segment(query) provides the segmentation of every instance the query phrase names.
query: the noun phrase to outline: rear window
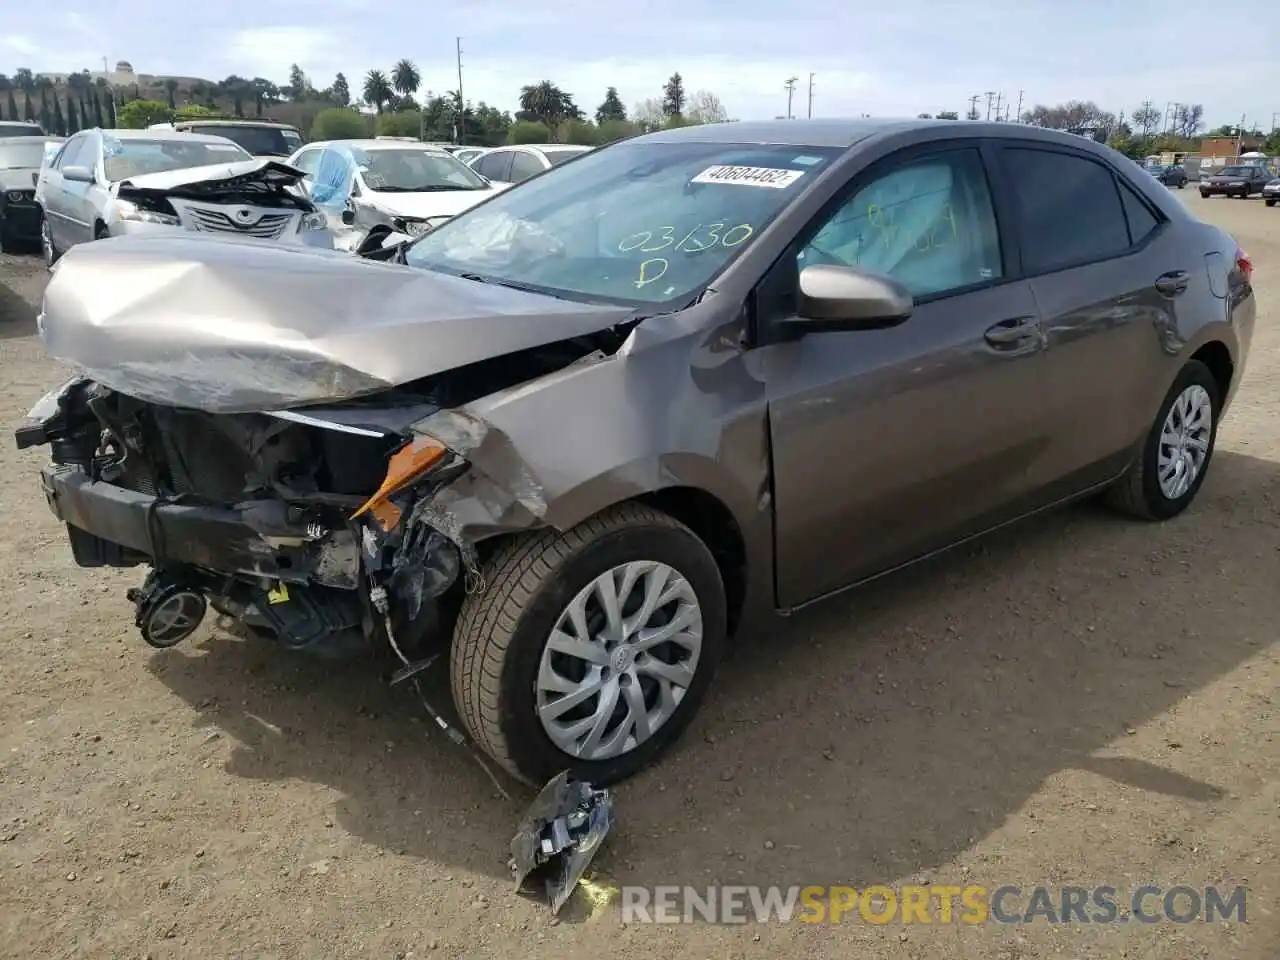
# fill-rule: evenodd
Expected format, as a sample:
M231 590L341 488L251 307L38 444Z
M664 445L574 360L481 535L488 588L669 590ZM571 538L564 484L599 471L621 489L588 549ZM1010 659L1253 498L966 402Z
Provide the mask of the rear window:
M544 154L552 166L557 166L566 162L588 151L589 148L583 148L579 150L565 150L545 151Z
M35 136L43 136L44 132L38 124L33 124L9 122L0 122L0 137Z
M255 156L277 156L283 158L290 156L301 144L301 138L295 131L286 131L281 128L234 124L202 124L191 128L193 132L224 137L238 144L247 151Z
M1218 175L1225 176L1248 176L1249 172L1249 168L1245 166L1229 166L1223 168Z

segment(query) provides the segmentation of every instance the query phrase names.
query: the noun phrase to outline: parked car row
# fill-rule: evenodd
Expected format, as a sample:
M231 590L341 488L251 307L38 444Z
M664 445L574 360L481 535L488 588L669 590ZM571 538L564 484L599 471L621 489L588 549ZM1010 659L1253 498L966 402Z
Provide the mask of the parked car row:
M458 714L475 743L515 776L535 784L563 771L602 785L649 765L696 715L731 636L1008 523L1095 494L1142 521L1168 520L1191 506L1211 467L1218 428L1244 373L1256 314L1249 255L1116 152L1084 138L1019 124L864 120L731 123L658 132L593 149L550 169L396 246L359 256L176 236L165 244L132 235L82 246L55 270L45 293L41 338L48 353L81 372L40 400L16 435L19 447L50 446L41 485L80 566L151 567L129 598L145 642L166 649L185 640L211 608L263 640L329 657L389 649L412 677L445 652ZM483 193L429 150L376 142L321 146L306 193L322 206L351 194L381 208L429 175L466 198ZM111 178L126 149L87 138L75 167ZM295 166L240 160L265 195ZM488 152L513 165L525 147Z

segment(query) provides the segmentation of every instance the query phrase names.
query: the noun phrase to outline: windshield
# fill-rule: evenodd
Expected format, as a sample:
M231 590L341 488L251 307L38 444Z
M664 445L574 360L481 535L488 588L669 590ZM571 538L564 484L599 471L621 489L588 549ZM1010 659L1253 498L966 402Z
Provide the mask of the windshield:
M27 142L17 143L0 143L0 169L9 169L28 168L39 169L42 165L46 143L42 140L33 139Z
M365 185L374 192L407 193L487 189L488 184L474 172L449 153L435 151L403 148L387 149L352 149L354 160L361 169Z
M17 123L10 123L0 122L0 137L39 136L44 136L44 132L37 124Z
M568 161L589 151L591 148L585 147L580 148L553 150L546 150L542 152L552 166L558 166Z
M1247 176L1249 173L1249 168L1246 166L1229 166L1223 168L1219 173L1220 176L1236 176L1234 177Z
M193 167L242 161L252 159L247 153L232 143L207 143L179 137L153 140L104 137L104 170L107 180L113 182L147 174Z
M238 144L245 150L255 156L266 156L289 157L301 144L301 137L295 131L287 131L288 137L282 128L235 124L218 125L214 124L202 124L192 128L193 132L224 137Z
M413 266L532 289L572 299L641 305L684 302L701 290L843 151L832 148L692 142L625 141L581 157L576 166L550 170L445 223L406 250L406 262Z

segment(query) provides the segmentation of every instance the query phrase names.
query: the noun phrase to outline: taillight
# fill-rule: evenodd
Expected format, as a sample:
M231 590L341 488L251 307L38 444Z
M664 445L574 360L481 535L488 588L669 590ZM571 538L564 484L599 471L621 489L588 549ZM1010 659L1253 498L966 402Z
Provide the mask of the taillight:
M1238 247L1236 253L1236 265L1243 275L1246 282L1252 282L1253 264L1251 259L1244 249Z

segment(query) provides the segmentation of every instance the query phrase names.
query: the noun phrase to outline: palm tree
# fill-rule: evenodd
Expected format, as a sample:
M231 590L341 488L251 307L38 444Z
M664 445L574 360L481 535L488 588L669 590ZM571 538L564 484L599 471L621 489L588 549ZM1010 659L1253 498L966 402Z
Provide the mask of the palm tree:
M542 81L537 84L523 86L520 96L521 111L549 126L553 126L578 113L571 96L550 81Z
M404 97L412 96L419 89L421 80L420 74L414 63L407 59L401 59L394 66L391 75L391 83L395 91Z
M243 117L243 99L251 93L249 81L237 75L230 75L218 84L220 91L232 99L234 114L238 117Z
M391 98L393 92L385 74L381 70L373 69L368 72L365 78L362 90L363 96L366 101L374 105L377 113L382 113L384 103Z

